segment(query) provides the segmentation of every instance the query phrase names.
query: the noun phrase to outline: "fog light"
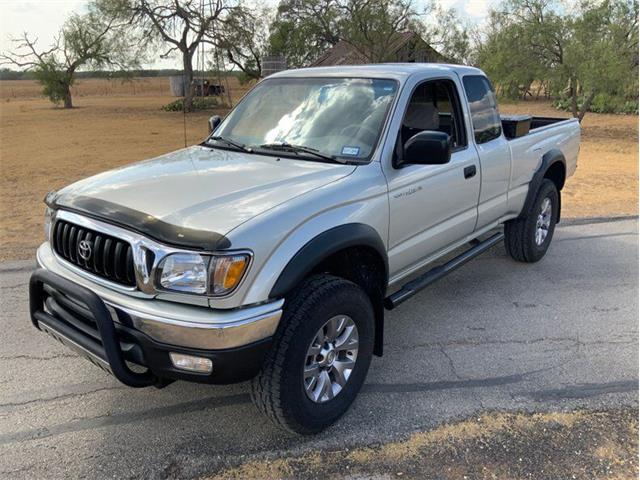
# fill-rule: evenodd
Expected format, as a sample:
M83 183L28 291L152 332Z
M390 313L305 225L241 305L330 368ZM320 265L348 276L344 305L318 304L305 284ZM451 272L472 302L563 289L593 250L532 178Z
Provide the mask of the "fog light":
M191 371L199 373L212 373L212 361L207 358L193 356L174 352L170 352L170 357L174 367L183 370Z

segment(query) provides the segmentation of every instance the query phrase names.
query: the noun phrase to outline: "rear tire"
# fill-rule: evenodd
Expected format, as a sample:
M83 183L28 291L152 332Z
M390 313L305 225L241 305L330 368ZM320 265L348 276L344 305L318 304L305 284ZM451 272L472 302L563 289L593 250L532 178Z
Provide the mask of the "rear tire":
M272 347L257 377L252 380L251 397L257 408L280 427L297 434L313 434L321 431L333 423L346 412L357 395L365 379L372 357L374 341L374 310L366 293L356 284L338 277L323 274L310 277L287 298L283 317L274 338ZM330 325L334 325L334 341L328 340L331 336ZM331 386L325 388L326 380L332 380ZM311 375L312 370L319 373Z
M559 202L559 193L554 183L548 179L544 179L539 188L534 201L525 216L514 219L505 223L505 245L508 253L515 260L520 262L533 263L543 258L547 251L551 242L558 216Z

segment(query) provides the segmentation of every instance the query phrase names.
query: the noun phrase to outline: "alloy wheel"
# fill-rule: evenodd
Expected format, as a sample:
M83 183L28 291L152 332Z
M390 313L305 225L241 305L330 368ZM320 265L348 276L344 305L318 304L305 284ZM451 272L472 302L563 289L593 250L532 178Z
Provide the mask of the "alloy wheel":
M306 393L309 399L316 403L322 403L332 399L341 392L347 383L356 363L358 352L359 340L357 327L352 318L346 315L338 315L329 319L317 332L307 351L304 368L303 380Z

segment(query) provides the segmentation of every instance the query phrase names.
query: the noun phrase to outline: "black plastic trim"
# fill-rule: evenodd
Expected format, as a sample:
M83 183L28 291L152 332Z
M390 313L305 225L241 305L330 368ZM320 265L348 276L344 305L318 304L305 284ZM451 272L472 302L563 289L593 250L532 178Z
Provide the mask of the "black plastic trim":
M56 209L60 208L74 212L128 229L133 230L159 242L173 247L212 251L229 248L232 244L227 237L219 233L176 226L145 213L104 200L81 195L67 195L53 196L46 197L46 202L49 207Z
M388 258L385 246L378 233L370 226L358 223L352 223L338 226L324 232L315 237L302 247L292 258L281 273L270 293L270 298L282 298L304 279L320 262L335 253L348 247L363 246L372 248L382 257L385 268L385 285L387 284L388 274Z
M412 297L420 291L433 283L447 275L489 249L504 239L504 233L500 232L495 234L487 239L477 243L469 249L444 264L433 268L417 278L407 283L399 290L385 299L385 308L392 310L400 304Z
M518 217L518 218L522 218L526 217L536 197L538 191L546 173L553 164L560 162L563 164L566 170L566 160L562 152L557 149L552 149L543 155L541 164L537 171L534 174L529 184L529 189L522 209ZM556 221L559 221L560 217L560 210L559 208Z
M164 344L129 326L131 322L126 313L114 307L121 323L114 322L103 301L93 292L66 279L44 269L38 269L32 275L30 283L30 300L31 320L35 327L48 333L59 339L63 337L81 348L92 362L104 369L108 365L108 371L124 384L133 387L164 386L174 380L183 380L192 382L216 384L229 384L248 380L258 373L272 342L271 337L246 345L229 349L207 350ZM211 359L214 370L209 374L185 371L174 367L169 356L170 351ZM133 372L126 363L133 362L148 368L144 373Z
M43 269L37 269L30 278L30 309L31 319L35 327L40 329L40 323L47 325L109 364L113 375L124 384L133 387L143 387L150 386L156 383L157 379L150 371L139 373L133 371L127 366L113 320L103 301L93 292L51 272ZM62 292L73 300L83 305L90 311L99 331L100 343L90 336L66 324L46 311L44 305L46 296L44 285L48 285Z
M207 350L168 345L157 342L139 331L123 326L118 326L119 330L135 338L136 342L140 345L144 354L145 364L155 375L162 379L180 380L198 383L217 384L232 384L249 380L258 374L264 359L272 344L272 337L266 338L247 345L227 349ZM175 368L170 360L169 352L173 352L207 358L212 361L213 369L210 374L191 372Z

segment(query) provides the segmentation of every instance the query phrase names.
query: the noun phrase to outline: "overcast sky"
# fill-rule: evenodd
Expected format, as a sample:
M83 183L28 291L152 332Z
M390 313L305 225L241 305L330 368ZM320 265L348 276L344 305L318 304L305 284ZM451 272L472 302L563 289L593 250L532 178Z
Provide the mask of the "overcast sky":
M49 44L61 25L72 12L82 12L88 0L0 0L0 51L6 51L12 49L10 38L18 36L27 31L33 37L38 37L38 45L44 48ZM467 19L473 23L481 23L486 17L489 6L496 4L498 0L436 0L445 8L453 7L457 9L461 17ZM165 60L157 59L151 68L180 68L180 62L175 58ZM268 3L277 4L277 0L269 0Z

